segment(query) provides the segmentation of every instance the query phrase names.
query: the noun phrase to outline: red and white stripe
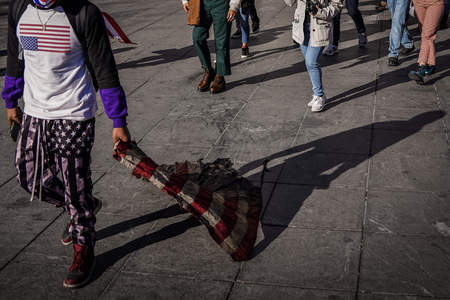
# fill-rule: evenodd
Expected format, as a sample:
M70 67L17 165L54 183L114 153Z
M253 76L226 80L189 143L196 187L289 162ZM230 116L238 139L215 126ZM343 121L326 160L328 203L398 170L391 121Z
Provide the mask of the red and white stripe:
M70 26L50 25L46 25L46 31L43 30L43 25L39 24L25 24L21 23L19 27L19 34L23 36L37 37L38 43L38 51L53 52L67 53L71 50L70 33Z
M110 15L104 12L102 12L108 35L112 38L117 40L122 43L132 43L117 23Z
M250 256L253 249L259 224L259 215L261 210L260 191L255 199L248 195L249 191L240 192L238 182L236 187L222 191L212 192L200 186L195 182L189 180L188 175L194 173L191 169L198 171L197 165L188 162L175 164L175 170L172 174L168 174L164 167L158 165L148 157L136 145L119 142L115 147L114 157L127 167L132 170L132 175L150 182L169 195L174 197L180 204L184 208L208 227L210 234L219 245L237 261L247 260Z

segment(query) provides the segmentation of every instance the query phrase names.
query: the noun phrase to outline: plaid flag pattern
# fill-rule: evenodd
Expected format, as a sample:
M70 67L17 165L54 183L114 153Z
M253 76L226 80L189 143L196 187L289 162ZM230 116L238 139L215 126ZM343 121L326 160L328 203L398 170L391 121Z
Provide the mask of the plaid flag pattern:
M133 143L118 142L114 148L114 158L119 161L128 168L132 170L132 175L152 183L167 194L175 198L182 208L188 211L205 225L213 239L236 261L248 260L253 250L256 238L262 204L260 188L253 185L247 179L240 177L232 167L230 159L219 159L214 162L205 164L200 161L194 162L175 163L174 165L158 165Z

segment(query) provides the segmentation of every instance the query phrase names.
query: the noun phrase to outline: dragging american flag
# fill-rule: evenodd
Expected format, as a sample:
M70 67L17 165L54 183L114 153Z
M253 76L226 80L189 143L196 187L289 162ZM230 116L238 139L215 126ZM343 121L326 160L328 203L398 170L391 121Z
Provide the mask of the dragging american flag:
M44 31L43 25L39 24L20 24L19 30L20 36L20 41L24 50L49 52L66 53L70 52L71 48L70 33L70 26L46 25Z

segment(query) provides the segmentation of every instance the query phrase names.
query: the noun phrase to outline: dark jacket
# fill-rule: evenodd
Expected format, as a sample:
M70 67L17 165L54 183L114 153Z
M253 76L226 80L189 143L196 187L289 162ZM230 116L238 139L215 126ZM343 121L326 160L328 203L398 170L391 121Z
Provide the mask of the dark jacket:
M96 89L100 89L100 93L105 109L106 114L114 121L114 127L122 127L126 125L127 106L124 92L120 84L118 73L101 11L93 4L86 0L64 0L57 4L62 6L75 33L82 46L85 57L85 61ZM29 4L36 6L32 0L10 0L9 4L8 21L7 69L6 70L5 85L2 95L7 102L7 107L17 105L17 99L21 97L23 93L23 83L24 63L22 50L16 34L19 20Z

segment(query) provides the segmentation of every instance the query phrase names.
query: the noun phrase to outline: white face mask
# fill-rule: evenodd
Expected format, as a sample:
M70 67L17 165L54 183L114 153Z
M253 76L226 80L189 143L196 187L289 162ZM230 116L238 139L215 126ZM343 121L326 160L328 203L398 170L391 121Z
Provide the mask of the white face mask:
M57 0L33 0L35 4L39 7L44 8L48 8L52 6L56 1Z

